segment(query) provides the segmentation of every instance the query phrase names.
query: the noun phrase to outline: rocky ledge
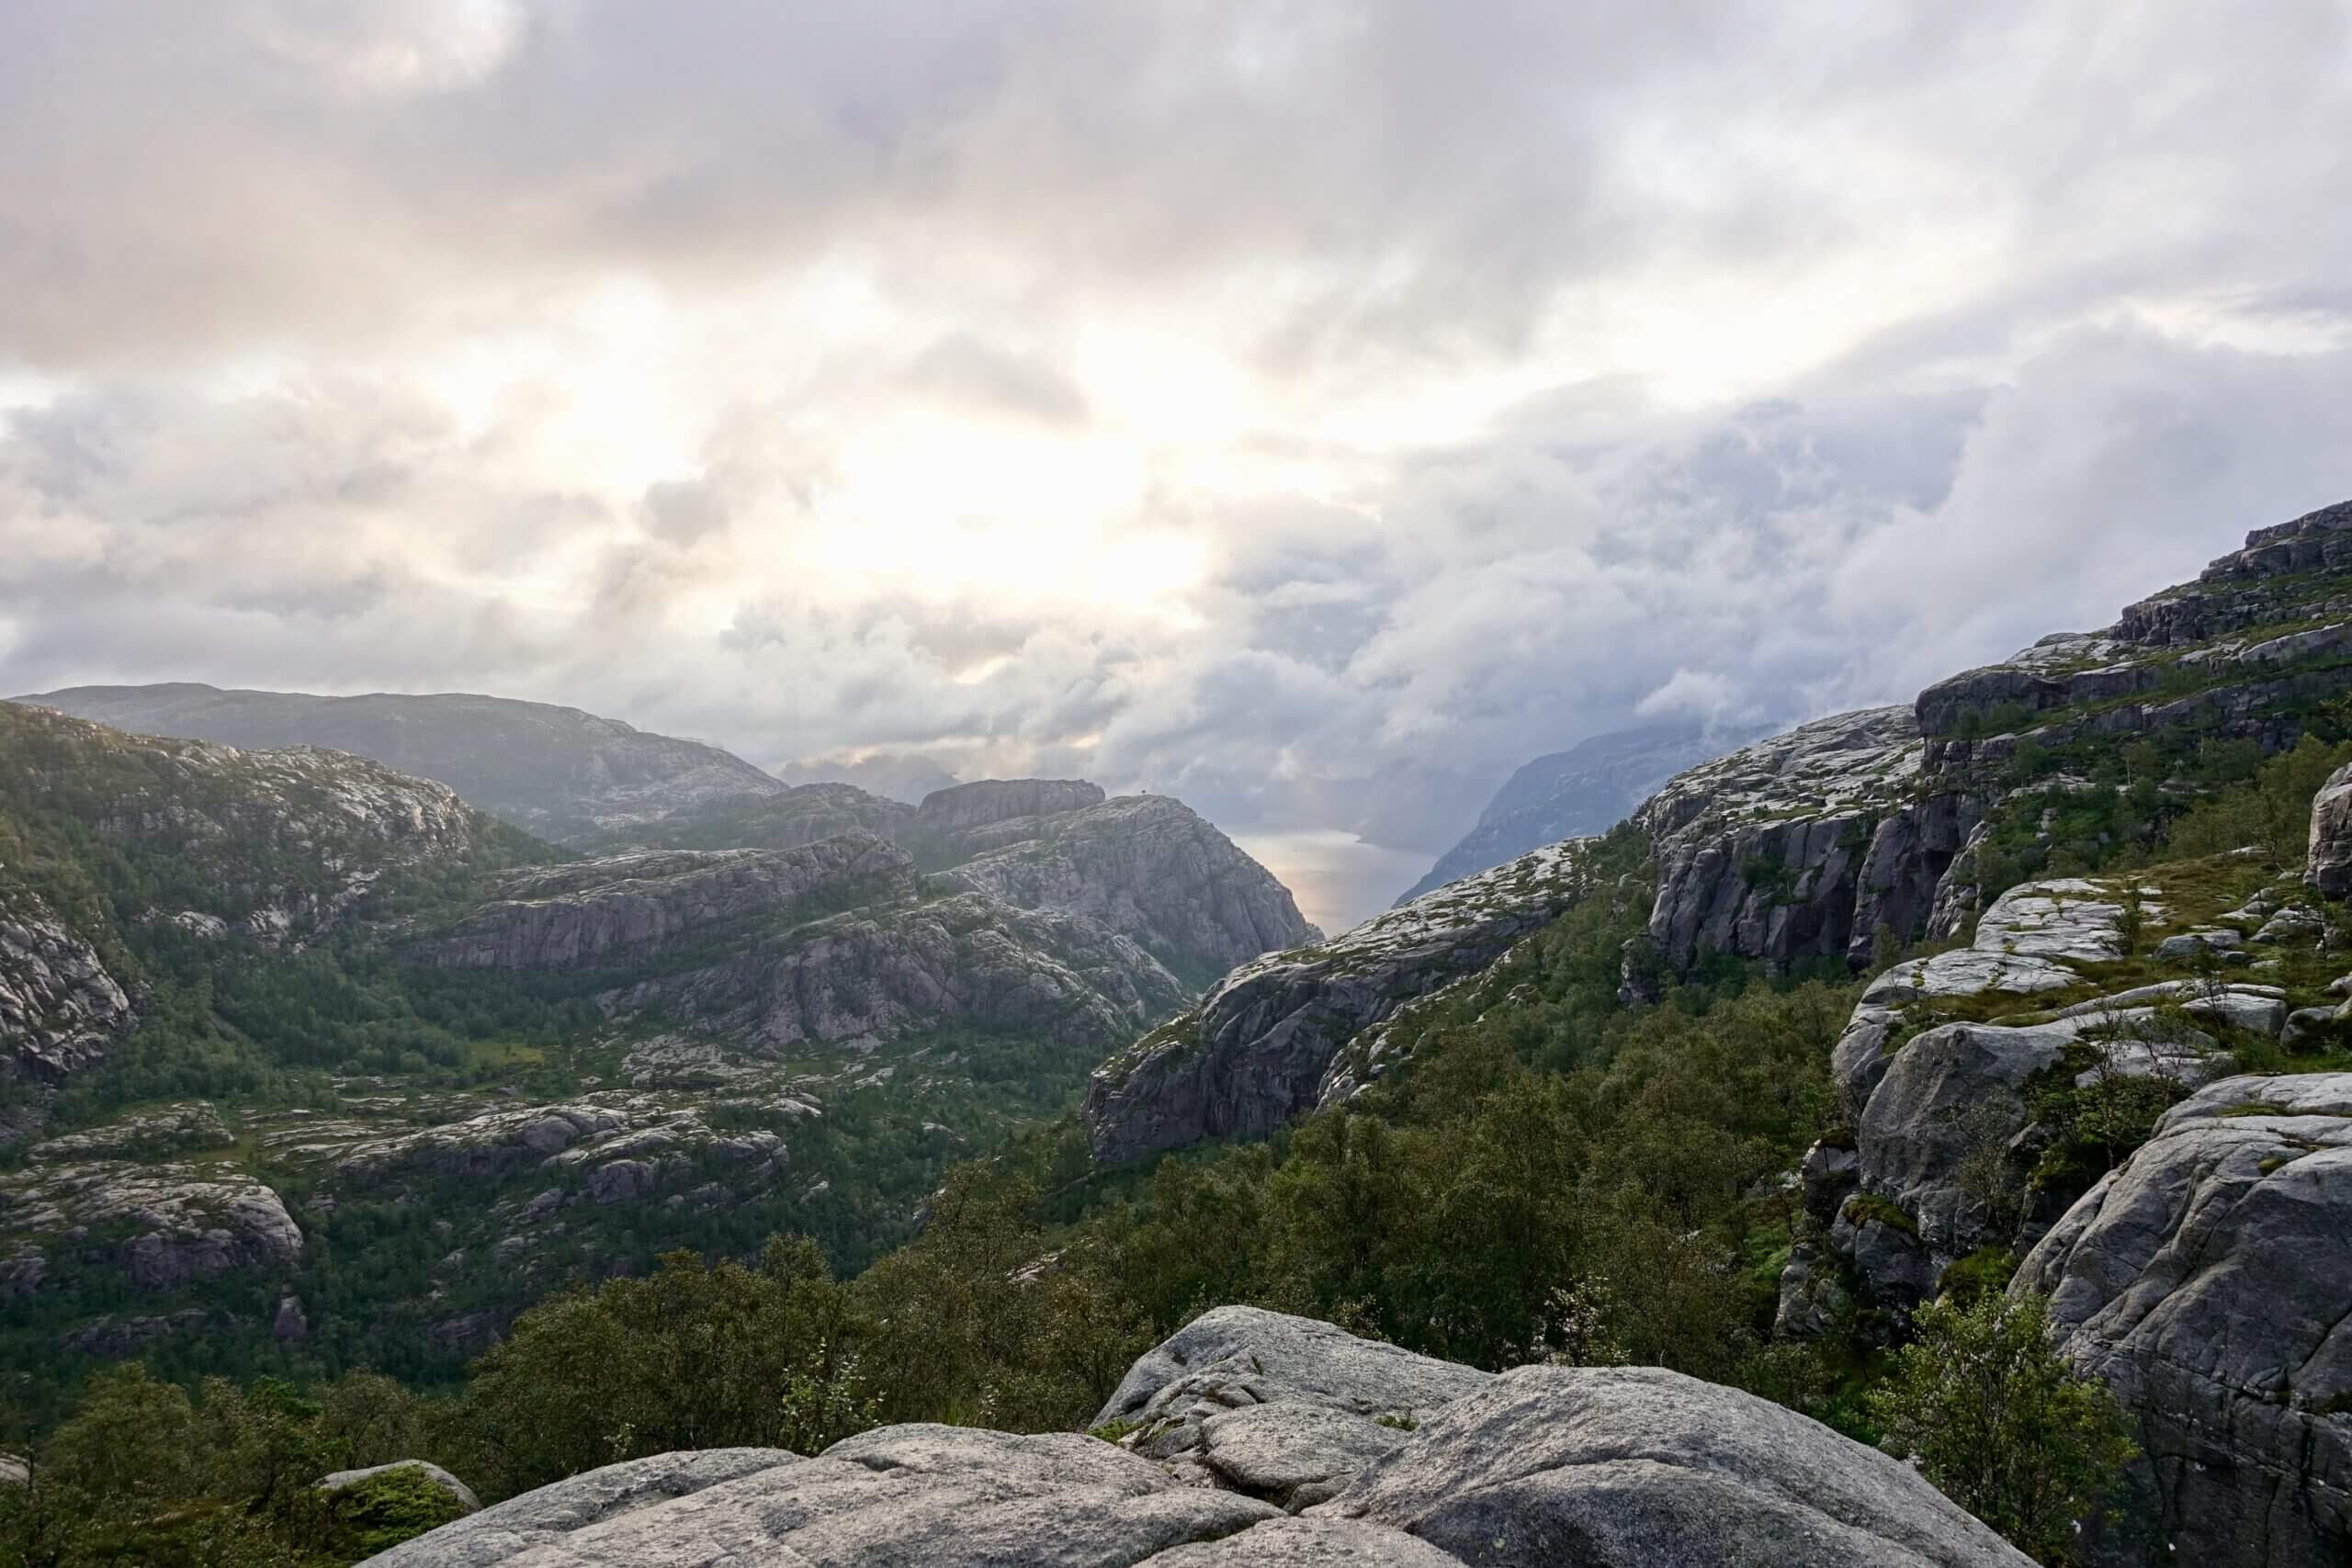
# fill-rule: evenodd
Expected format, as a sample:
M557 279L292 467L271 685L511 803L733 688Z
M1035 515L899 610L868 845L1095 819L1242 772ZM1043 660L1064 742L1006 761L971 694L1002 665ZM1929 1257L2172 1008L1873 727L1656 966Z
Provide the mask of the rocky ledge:
M85 1270L118 1274L135 1290L162 1291L240 1269L289 1274L300 1263L305 1239L273 1189L241 1172L224 1168L93 1161L36 1167L0 1179L0 1235L8 1252L0 1258L0 1298L29 1294Z
M961 1568L1355 1564L1404 1568L1577 1563L1589 1568L1680 1568L1690 1563L1816 1568L2021 1568L2028 1561L1901 1463L1765 1400L1656 1369L1522 1368L1498 1377L1353 1339L1325 1325L1242 1307L1210 1313L1138 1362L1100 1419L1130 1427L1118 1444L1079 1434L1026 1436L934 1426L888 1427L839 1443L813 1460L766 1449L673 1454L598 1469L484 1510L371 1559L380 1568L585 1568L758 1562L803 1568L890 1564Z
M2067 1356L2106 1380L2141 1423L2138 1487L2101 1554L2107 1562L2262 1562L2279 1568L2313 1568L2352 1560L2352 1073L2222 1078L2168 1111L2152 1140L2077 1202L2026 1258L2014 1288L2047 1292Z
M1334 1087L1333 1069L1349 1043L1407 1004L1489 967L1513 942L1549 923L1587 890L1584 840L1544 849L1382 914L1334 939L1260 957L1227 975L1193 1010L1150 1032L1095 1073L1083 1105L1090 1140L1098 1162L1114 1165L1216 1135L1261 1135L1322 1103Z
M413 949L416 960L439 966L527 970L595 968L641 960L707 929L759 917L782 920L911 897L917 891L913 863L904 851L872 833L855 830L795 849L653 852L512 873L502 878L495 897L471 913L450 933Z

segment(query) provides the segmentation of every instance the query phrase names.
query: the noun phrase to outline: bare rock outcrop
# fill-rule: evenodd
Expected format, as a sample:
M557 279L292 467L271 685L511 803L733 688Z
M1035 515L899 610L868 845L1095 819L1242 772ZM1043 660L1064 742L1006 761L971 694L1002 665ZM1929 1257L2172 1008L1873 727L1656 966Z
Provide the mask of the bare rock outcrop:
M1542 850L1375 917L1337 938L1255 959L1230 973L1192 1011L1153 1031L1096 1071L1082 1111L1097 1161L1114 1165L1216 1135L1261 1135L1321 1104L1344 1046L1407 1004L1487 967L1515 942L1547 924L1586 891L1584 840Z
M2123 1529L2108 1532L2102 1560L2270 1563L2279 1568L2321 1568L2352 1553L2352 1074L2222 1078L2170 1110L2149 1144L2083 1197L2028 1257L2012 1289L2048 1292L2053 1325L2070 1359L2104 1379L2140 1423L2143 1456Z
M2330 897L2343 897L2352 893L2352 764L2332 773L2317 795L2312 805L2304 880L2314 889Z
M1083 780L1020 779L1016 780L980 780L934 791L925 796L917 812L918 822L926 829L944 831L971 829L1018 818L1077 810L1102 804L1106 797L1101 786Z
M0 1295L28 1293L91 1273L112 1276L130 1291L163 1292L241 1270L279 1276L300 1267L305 1238L274 1190L239 1170L174 1164L137 1165L109 1160L38 1165L0 1179L0 1229L12 1235L16 1249L0 1269Z
M1525 1368L1496 1377L1350 1339L1326 1325L1230 1308L1211 1314L1139 1362L1105 1414L1215 1407L1190 1428L1227 1438L1170 1468L1146 1457L1157 1419L1114 1443L1069 1434L1028 1437L925 1425L885 1427L847 1439L808 1461L779 1450L734 1450L636 1461L576 1476L458 1521L370 1560L380 1568L508 1568L755 1561L797 1566L919 1562L933 1568L1302 1565L1680 1568L1691 1563L1826 1568L2024 1568L2026 1559L1902 1464L1765 1400L1656 1369ZM1412 1409L1384 1427L1365 1416ZM1290 1512L1253 1492L1285 1493Z
M653 852L510 873L502 879L493 897L445 936L417 945L412 956L436 966L528 970L595 969L644 960L712 928L755 919L785 920L913 897L917 887L912 860L904 851L871 833L856 830L795 849Z
M948 883L1023 908L1048 909L1087 917L1144 946L1179 974L1211 978L1264 953L1318 940L1321 933L1303 919L1289 890L1215 827L1171 796L1131 795L1022 823L1023 837L964 861L944 874Z

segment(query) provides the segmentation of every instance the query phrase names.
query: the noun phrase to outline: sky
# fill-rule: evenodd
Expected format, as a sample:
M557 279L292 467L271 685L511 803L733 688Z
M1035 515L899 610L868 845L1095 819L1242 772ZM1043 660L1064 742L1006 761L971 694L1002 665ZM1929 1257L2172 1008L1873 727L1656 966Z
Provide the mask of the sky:
M1346 925L1413 880L1520 761L1660 716L1750 725L1887 702L2192 574L2246 531L2352 495L2352 8L2341 0L1858 3L1242 0L603 3L599 0L0 0L0 691L163 679L328 692L464 690L567 703L780 764L922 753L967 778L1044 773L1181 795L1270 861L1324 924Z

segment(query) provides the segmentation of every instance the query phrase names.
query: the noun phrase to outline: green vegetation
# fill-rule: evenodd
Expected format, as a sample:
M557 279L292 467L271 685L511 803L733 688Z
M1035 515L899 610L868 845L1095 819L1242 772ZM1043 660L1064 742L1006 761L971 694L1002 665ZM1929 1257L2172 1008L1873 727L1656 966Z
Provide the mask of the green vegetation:
M1926 1305L1915 1316L1918 1337L1896 1353L1887 1383L1870 1397L1890 1452L1911 1459L1938 1487L2045 1565L2080 1562L2078 1523L2102 1504L2135 1451L2125 1417L2103 1384L2076 1373L2052 1348L2044 1299L1982 1292L1967 1303L1949 1299Z

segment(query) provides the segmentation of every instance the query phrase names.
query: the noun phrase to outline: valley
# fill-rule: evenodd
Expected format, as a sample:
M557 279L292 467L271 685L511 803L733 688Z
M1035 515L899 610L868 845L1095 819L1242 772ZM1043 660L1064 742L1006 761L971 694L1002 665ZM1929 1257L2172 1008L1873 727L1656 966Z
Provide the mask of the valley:
M850 1541L929 1540L851 1468L978 1469L1035 1500L1134 1486L1220 1539L1306 1533L1435 1564L1478 1531L1615 1506L1500 1482L1489 1512L1460 1500L1526 1463L1474 1416L1555 1428L1570 1409L1648 1410L1642 1442L1695 1427L1757 1434L1698 1495L1666 1483L1659 1517L1702 1518L1724 1498L1777 1521L1776 1452L1854 1485L1852 1560L1937 1538L1938 1562L2018 1562L2014 1548L1869 1448L1908 1421L1957 1335L2029 1322L2037 1372L2073 1393L2100 1498L1953 1492L2009 1540L2052 1560L2322 1562L2352 1541L2352 1417L2335 1242L2352 1224L2352 503L2255 531L2195 580L1893 705L1820 717L1683 768L1612 826L1531 849L1327 937L1273 877L1182 803L1064 780L978 781L906 804L823 784L708 798L551 845L430 784L343 753L141 738L33 706L0 706L0 988L11 1135L0 1181L1 1354L34 1426L54 1424L130 1356L164 1379L394 1376L410 1455L334 1438L348 1462L431 1457L519 1507L605 1460L705 1467L678 1448L770 1455L707 1480L747 1509L833 1487ZM616 1551L757 1528L707 1511L624 1510ZM686 1416L726 1389L765 1388L796 1366L786 1406ZM709 1347L683 1382L650 1348L681 1332ZM990 1431L1094 1431L1067 1452Z

